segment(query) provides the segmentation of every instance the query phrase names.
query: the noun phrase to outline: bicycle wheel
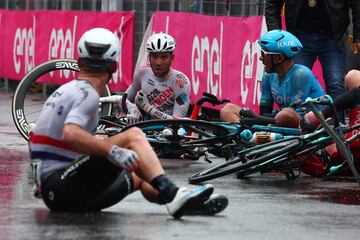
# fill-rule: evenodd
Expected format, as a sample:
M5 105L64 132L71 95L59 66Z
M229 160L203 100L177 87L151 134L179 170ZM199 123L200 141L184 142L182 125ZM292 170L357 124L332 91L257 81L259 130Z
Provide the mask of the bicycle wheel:
M227 137L230 132L226 127L212 123L200 120L176 119L178 120L153 120L136 123L128 126L122 129L123 132L132 127L138 127L145 133L148 140L153 147L158 148L167 153L171 156L172 154L181 152L181 150L188 150L201 149L202 152L222 147L224 143L228 141Z
M256 173L262 173L260 174L267 173L273 171L277 171L285 173L299 168L303 163L305 159L299 159L299 157L306 156L308 157L314 154L318 154L318 152L322 150L327 146L333 143L329 140L322 143L311 144L307 143L303 144L294 151L290 151L286 154L280 158L274 159L272 161L268 161L262 164L256 165L250 168L246 168L236 172L237 178L242 178L250 175Z
M29 124L36 123L42 107L49 94L59 86L50 82L46 83L46 87L49 91L47 92L43 91L43 85L36 80L48 73L58 70L64 70L79 71L79 70L76 60L66 59L58 59L56 60L52 60L44 63L31 70L20 82L15 91L12 102L12 116L16 127L25 140L28 140ZM101 109L101 115L109 115L112 110L112 104L102 104ZM102 96L107 96L111 95L110 89L106 85L106 89Z
M189 177L188 181L192 184L196 184L201 182L210 180L227 175L233 173L241 171L249 171L252 173L256 172L258 168L265 164L269 162L278 160L291 151L297 148L301 145L302 141L298 138L293 138L289 139L275 141L270 143L257 146L239 152L238 157L234 159L201 171Z

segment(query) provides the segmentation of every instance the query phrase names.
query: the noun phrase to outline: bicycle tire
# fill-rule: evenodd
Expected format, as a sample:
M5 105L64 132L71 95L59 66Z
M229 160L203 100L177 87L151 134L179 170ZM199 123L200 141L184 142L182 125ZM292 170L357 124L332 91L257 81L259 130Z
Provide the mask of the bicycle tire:
M275 160L281 157L285 154L293 149L297 148L301 142L298 138L292 138L285 141L275 141L270 144L266 144L267 149L262 149L258 147L265 145L260 145L255 147L244 150L235 159L219 164L207 169L201 171L194 174L187 179L190 184L196 184L217 178L243 170L252 168L258 166L274 159ZM257 156L252 159L247 159L247 156ZM255 149L255 151L252 150Z
M29 124L37 120L37 116L33 117L36 119L31 122L29 122L30 115L37 113L27 113L25 104L26 98L29 94L29 90L35 83L40 77L50 72L58 70L66 70L79 71L78 65L76 60L70 59L57 59L48 61L36 67L26 74L20 82L17 87L14 94L12 102L12 114L13 120L17 129L23 138L28 142ZM102 104L101 109L101 113L104 115L110 115L112 111L112 104ZM103 95L103 96L107 96L111 95L110 89L107 85ZM37 104L40 108L43 102L46 98L39 101L39 97L36 101L42 102ZM38 111L39 113L39 109L35 109Z
M172 119L170 120L150 120L129 125L121 130L122 132L132 127L138 127L144 132L148 140L153 147L168 148L168 151L183 149L205 148L210 149L221 148L222 144L228 141L227 137L231 132L224 126L200 120L178 119ZM180 135L178 134L179 128L189 132L196 133L191 135L186 134ZM165 129L169 129L172 134L165 134L163 133Z

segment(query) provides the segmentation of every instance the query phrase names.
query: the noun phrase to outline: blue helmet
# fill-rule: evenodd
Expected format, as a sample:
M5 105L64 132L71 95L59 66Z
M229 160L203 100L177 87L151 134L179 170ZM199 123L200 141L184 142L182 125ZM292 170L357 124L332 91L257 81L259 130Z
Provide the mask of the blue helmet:
M284 54L286 57L291 58L293 57L300 52L303 47L299 39L292 34L284 30L272 30L262 36L258 42L262 49L266 51L267 52Z

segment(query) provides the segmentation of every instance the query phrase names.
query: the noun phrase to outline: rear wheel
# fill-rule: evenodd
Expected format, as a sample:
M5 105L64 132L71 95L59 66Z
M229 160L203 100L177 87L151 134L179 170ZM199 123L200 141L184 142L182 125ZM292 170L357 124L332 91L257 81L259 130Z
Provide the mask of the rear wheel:
M66 59L58 59L46 62L38 66L29 72L20 82L14 94L12 102L12 116L16 127L25 140L28 140L29 126L36 123L42 107L46 99L53 91L60 86L51 82L52 77L50 75L51 72L59 70L75 71L79 71L79 70L76 60ZM112 110L112 104L102 104L101 109L101 115L109 115ZM39 83L39 79L43 76L47 78L47 84ZM107 96L111 95L110 89L107 86L103 96Z

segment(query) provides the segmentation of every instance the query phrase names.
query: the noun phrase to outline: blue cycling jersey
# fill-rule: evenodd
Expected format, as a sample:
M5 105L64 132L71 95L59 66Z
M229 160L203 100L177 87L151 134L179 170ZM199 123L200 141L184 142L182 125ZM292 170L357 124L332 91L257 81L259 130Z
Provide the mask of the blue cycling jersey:
M300 99L303 103L307 97L315 98L324 95L324 91L318 81L315 77L311 70L305 66L298 64L294 64L288 71L283 79L279 80L277 73L265 73L262 79L262 93L260 101L260 105L267 106L273 106L274 102L278 105L280 109L287 107L294 101ZM300 115L303 115L303 112L299 111Z

